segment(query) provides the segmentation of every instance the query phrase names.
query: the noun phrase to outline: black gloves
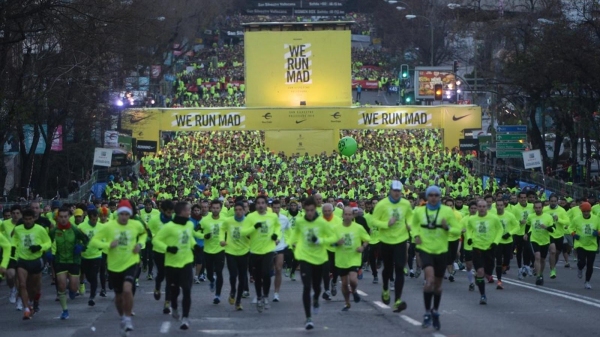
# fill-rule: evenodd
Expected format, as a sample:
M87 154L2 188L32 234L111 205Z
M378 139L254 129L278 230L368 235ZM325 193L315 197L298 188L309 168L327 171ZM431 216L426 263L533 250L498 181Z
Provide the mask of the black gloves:
M168 253L175 254L178 252L178 247L174 246L168 246L166 250Z
M277 241L278 237L278 235L276 234L272 234L271 238L273 241Z
M502 239L503 239L505 240L510 238L510 234L509 233L505 233L502 237Z
M262 223L258 222L260 223L256 223L254 226L255 229L258 229L262 227Z
M204 235L204 239L208 239L207 240L211 238L211 233L208 233Z
M470 237L467 241L468 246L469 245L472 245L473 243L473 241Z
M33 245L29 247L29 250L34 253L39 251L43 248L39 245Z

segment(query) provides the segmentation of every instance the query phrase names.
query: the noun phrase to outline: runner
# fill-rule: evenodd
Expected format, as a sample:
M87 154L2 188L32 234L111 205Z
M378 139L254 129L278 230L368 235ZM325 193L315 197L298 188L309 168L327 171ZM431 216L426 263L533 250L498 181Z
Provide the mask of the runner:
M291 200L288 204L288 208L287 212L288 216L289 228L284 234L287 243L290 237L293 232L297 218L302 216L297 200ZM287 257L287 266L289 270L288 274L291 280L295 282L295 272L299 265L299 261L297 261L294 255L292 247L288 244Z
M424 272L425 283L423 288L425 311L422 327L426 328L433 324L434 329L439 330L441 327L439 309L442 293L442 284L448 261L451 234L461 233L461 228L452 208L441 204L441 189L436 186L429 186L425 192L427 203L424 207L416 207L412 217L411 234L415 240L416 248L419 252L422 268ZM433 298L433 309L431 304Z
M554 231L550 233L551 241L549 248L550 278L552 279L556 278L556 264L565 248L563 244L565 233L565 229L569 224L569 219L567 215L566 210L558 205L558 199L557 195L553 194L549 198L549 205L544 207L543 212L552 216L554 223Z
M518 193L518 204L512 206L511 208L514 216L520 223L519 231L513 236L514 244L515 242L517 264L519 269L518 276L520 280L527 275L533 275L530 267L532 254L531 251L530 244L524 241L524 234L530 231L527 223L527 219L529 215L534 213L533 206L532 204L528 204L527 199L527 193L523 191Z
M281 225L276 214L267 212L267 198L262 195L255 198L256 211L249 214L246 220L253 225L255 230L250 233L250 264L254 274L253 276L257 299L257 309L260 313L265 309L269 309L268 298L271 282L271 274L273 262L273 257L275 248L281 234Z
M488 211L488 204L484 199L477 201L477 216L472 216L468 218L466 235L468 243L473 249L473 262L476 272L476 282L481 296L479 304L483 305L487 304L487 299L485 291L485 283L484 278L493 274L495 263L495 250L503 235L504 230L500 221L496 215Z
M347 311L351 308L350 299L351 292L355 303L360 302L361 298L357 291L358 277L358 271L361 265L363 252L368 245L370 238L366 230L360 225L354 222L354 213L352 207L345 207L343 211L343 217L342 224L332 228L334 232L335 238L339 240L331 246L335 246L335 264L342 281L342 292L345 301L345 305L342 311Z
M579 206L582 214L574 218L569 229L574 239L574 243L577 254L577 275L581 280L583 272L583 269L586 268L585 281L584 287L587 289L592 289L590 282L594 267L594 263L598 248L598 238L600 231L600 219L591 213L592 208L590 203L584 202Z
M514 245L513 244L513 236L519 229L519 223L512 213L506 212L506 201L503 199L497 199L495 205L497 216L501 223L503 228L503 232L502 237L496 249L496 265L497 289L500 290L504 289L501 279L503 274L509 267Z
M234 217L226 219L223 228L226 234L226 239L225 252L229 274L230 288L229 303L235 306L235 310L239 311L243 310L241 303L244 290L244 286L247 282L248 258L250 247L250 240L247 236L255 229L246 219L243 202L237 202L234 207Z
M17 271L19 283L19 294L22 302L25 306L23 314L23 320L31 319L33 312L33 308L29 306L30 298L37 299L41 289L41 273L44 267L44 262L42 258L43 252L51 248L52 243L46 229L39 225L35 224L35 212L30 209L25 209L22 214L22 226L16 226L13 231L12 238L12 242L15 249L15 256L17 259Z
M213 200L210 204L211 215L202 218L199 225L201 235L204 239L204 257L206 265L207 276L210 283L210 291L215 292L215 296L213 300L213 304L219 304L221 292L223 284L224 252L225 233L223 227L224 220L220 216L222 204L219 200ZM216 282L216 290L215 287L215 280Z
M194 282L195 284L199 284L206 281L204 274L203 262L204 258L204 241L203 237L198 237L200 238L195 238L196 244L194 247L194 259L195 263ZM190 217L190 221L194 224L194 230L197 231L199 230L199 224L202 217L202 211L201 206L196 204L192 206L192 212Z
M102 263L102 252L100 249L88 248L81 253L81 269L87 280L90 284L90 294L88 302L89 306L95 306L95 298L98 286L98 276L100 271L100 267ZM95 234L102 226L98 221L98 210L90 210L87 214L89 220L79 225L78 229L82 231L87 236L90 241L93 238Z
M153 266L154 266L152 253L153 249L151 238L150 237L142 253L142 272L147 272L146 280L153 280ZM144 202L144 208L140 211L140 215L145 224L149 224L151 219L160 215L160 211L154 208L154 202L150 199L146 199Z
M189 329L190 324L189 319L189 314L191 306L191 290L193 281L194 269L194 260L193 247L195 246L194 235L194 225L189 219L191 212L191 207L189 203L185 202L178 202L174 208L175 216L172 221L161 228L153 239L153 244L157 246L161 250L165 250L165 266L166 282L171 288L171 299L172 317L179 321L178 302L178 297L181 289L182 297L182 315L180 325L180 329L185 330Z
M8 286L10 290L9 295L9 302L13 304L17 302L18 293L17 291L18 287L17 282L17 262L13 249L3 250L3 257L7 254L10 258L6 272L4 273ZM4 220L0 225L0 234L6 238L12 244L11 235L16 225L21 222L22 214L22 210L20 205L13 205L10 209L10 219Z
M540 201L533 202L534 214L530 214L527 219L527 224L529 227L529 232L522 238L526 241L530 240L534 252L535 260L535 270L537 275L536 285L543 285L543 273L545 266L545 260L548 253L550 242L550 232L554 232L554 219L549 215L543 212L543 203Z
M287 217L281 213L281 202L278 200L273 200L272 205L272 210L278 217L279 222L281 225L281 233L277 233L279 242L277 244L275 248L274 268L275 272L273 302L280 302L279 293L281 287L282 279L282 272L284 261L286 255L289 250L285 238L288 234L287 233L290 228L290 223Z
M172 220L174 209L174 203L170 200L165 200L160 203L160 216L151 217L148 228L150 230L152 237L156 236L159 230L166 224ZM155 286L153 294L155 300L159 301L161 297L161 284L165 278L164 267L165 251L154 246L152 249L152 254L157 271L157 274L155 278ZM167 314L171 314L170 301L170 287L165 283L165 300L162 313Z
M87 236L76 227L69 222L69 210L66 208L61 208L58 212L56 223L56 227L51 230L49 235L53 243L52 250L53 257L49 258L54 261L54 268L56 275L56 279L59 302L62 308L60 319L64 320L69 318L69 314L66 295L67 285L67 280L69 284L69 297L72 301L77 295L79 283L79 277L81 270L81 254L89 240Z
M327 301L331 300L331 296L335 296L337 293L337 269L335 265L335 253L336 249L330 246L326 248L328 252L328 263L325 267L323 277L324 287L324 291L322 298ZM336 233L337 227L341 226L342 219L334 215L334 209L333 205L329 203L325 203L322 207L322 215L326 222L332 227L332 231Z
M140 252L144 246L147 238L147 231L139 221L130 221L133 211L131 204L128 200L121 200L116 211L117 219L106 224L94 235L89 245L92 248L107 250L107 259L110 282L112 284L115 294L115 305L118 313L121 318L120 330L122 335L126 335L133 330L132 317L133 301L133 290L136 272L140 262Z
M305 329L310 330L314 328L311 312L311 286L313 291L312 306L316 314L319 309L319 297L321 290L321 285L324 266L328 259L327 251L325 246L330 245L336 241L335 235L331 230L331 228L325 221L316 211L317 203L313 197L309 197L303 202L304 217L296 219L295 228L290 240L290 244L295 245L294 250L295 258L300 261L300 267L303 286L302 299L306 318Z
M395 295L394 312L401 312L407 308L406 302L402 301L401 297L404 284L404 273L403 269L407 262L407 252L409 235L407 225L411 219L412 215L412 209L409 201L402 198L402 192L403 186L400 181L392 181L388 198L379 201L375 207L371 222L380 229L381 251L384 267L382 274L383 278L383 290L381 296L383 303L390 304L389 284L390 280L395 273Z
M448 232L448 258L446 262L448 263L447 269L448 275L449 273L448 279L451 283L455 281L455 276L456 271L454 267L454 264L457 259L461 234L460 230ZM452 199L448 199L443 203L452 209L454 215L458 223L462 220L462 214L458 211L454 209L454 202Z

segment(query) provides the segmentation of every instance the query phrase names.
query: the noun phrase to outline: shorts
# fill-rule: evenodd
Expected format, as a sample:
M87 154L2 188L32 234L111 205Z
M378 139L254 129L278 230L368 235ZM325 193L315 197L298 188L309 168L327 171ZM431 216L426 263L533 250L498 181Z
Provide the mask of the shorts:
M561 252L564 251L564 238L562 237L558 238L551 238L551 244L555 244L555 247L557 252Z
M193 253L194 251L194 261L196 265L200 265L203 264L204 260L204 247L201 247L197 245L195 245L194 248Z
M473 251L471 250L464 250L464 261L473 261Z
M80 275L81 269L81 268L80 264L72 263L56 263L55 262L54 267L55 274L67 273L74 276L76 275Z
M573 239L572 235L568 234L564 235L564 245L567 245L567 247L572 247L574 246Z
M492 249L485 250L481 250L474 247L473 251L473 263L475 270L483 268L486 275L492 275L494 271L495 267L495 253Z
M138 265L137 263L120 272L113 272L109 270L109 276L110 284L112 284L115 293L120 295L123 291L123 286L125 282L130 282L134 287L135 281L135 276L137 272Z
M25 270L30 274L39 274L43 271L44 267L44 263L42 258L40 256L40 258L33 260L29 260L19 259L17 262L17 268L20 268Z
M358 273L358 269L359 271L360 267L338 268L336 267L339 276L342 277L348 276L350 272Z
M450 241L448 243L448 255L447 262L448 264L452 264L457 258L458 252L457 253L459 242L461 240L456 239L458 240Z
M10 258L9 261L7 268L8 269L15 269L16 271L17 267L17 260L12 258Z
M534 253L538 253L539 251L541 259L546 259L547 255L548 255L549 245L550 244L543 245L539 245L539 244L535 242L531 242L531 243Z
M437 278L443 278L447 267L447 263L448 252L440 254L433 254L422 251L419 254L421 262L421 267L423 270L427 267L432 267L434 270L434 276Z

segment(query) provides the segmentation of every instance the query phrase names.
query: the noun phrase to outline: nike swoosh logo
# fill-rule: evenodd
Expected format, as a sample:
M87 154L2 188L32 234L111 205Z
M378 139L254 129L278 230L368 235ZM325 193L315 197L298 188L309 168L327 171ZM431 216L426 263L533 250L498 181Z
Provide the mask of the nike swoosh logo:
M130 123L133 124L137 123L145 119L150 118L150 116L146 116L148 117L136 118L132 117L130 120Z
M454 120L452 121L457 121L464 118L469 116L470 115L466 115L458 117L457 118L454 114L452 118Z
M296 124L299 124L307 120L302 120L300 121L296 121Z

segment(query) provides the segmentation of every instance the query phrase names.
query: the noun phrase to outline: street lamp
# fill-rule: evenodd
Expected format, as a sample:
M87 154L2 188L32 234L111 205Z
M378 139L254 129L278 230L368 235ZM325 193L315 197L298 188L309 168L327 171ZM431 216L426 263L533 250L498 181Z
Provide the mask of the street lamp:
M461 7L461 5L456 3L449 3L447 6L448 8L453 10L454 9Z
M415 15L409 14L410 15L405 15L406 19L410 20L414 19L418 17L426 19L430 24L431 38L431 46L430 65L433 66L434 52L434 31L433 22L427 17L419 15Z
M401 6L397 6L396 9L400 11L404 10L405 9L407 8Z

